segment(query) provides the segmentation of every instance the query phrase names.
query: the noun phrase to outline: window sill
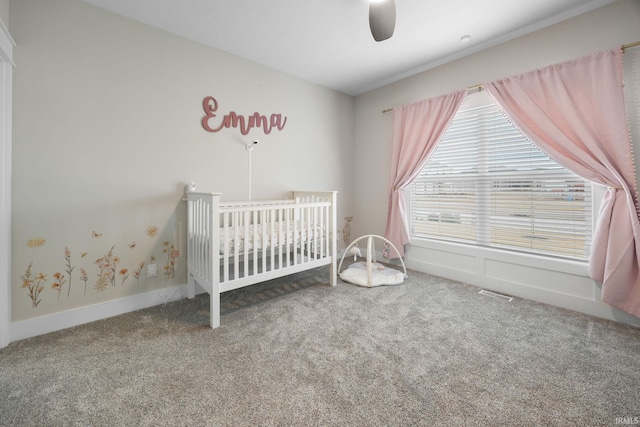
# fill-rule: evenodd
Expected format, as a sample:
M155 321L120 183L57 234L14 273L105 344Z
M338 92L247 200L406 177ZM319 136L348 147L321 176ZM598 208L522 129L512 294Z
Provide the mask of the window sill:
M464 256L497 261L510 264L542 269L550 271L580 276L588 277L588 262L584 261L574 260L531 254L516 252L485 247L481 247L459 243L449 242L425 238L420 238L412 236L410 245L407 250L407 257L412 258L417 251L412 249L426 249L430 250L443 251Z

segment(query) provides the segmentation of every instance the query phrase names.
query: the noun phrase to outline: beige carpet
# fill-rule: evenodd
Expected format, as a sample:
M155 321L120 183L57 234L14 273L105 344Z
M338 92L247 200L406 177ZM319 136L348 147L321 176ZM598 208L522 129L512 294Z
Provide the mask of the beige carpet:
M192 300L183 300L11 344L0 352L0 424L11 426L546 426L573 426L620 425L621 420L640 417L640 329L519 299L507 302L478 294L479 288L412 271L406 284L393 287L361 288L341 282L335 289L328 286L324 268L224 294L221 329L208 329L209 295L203 294Z

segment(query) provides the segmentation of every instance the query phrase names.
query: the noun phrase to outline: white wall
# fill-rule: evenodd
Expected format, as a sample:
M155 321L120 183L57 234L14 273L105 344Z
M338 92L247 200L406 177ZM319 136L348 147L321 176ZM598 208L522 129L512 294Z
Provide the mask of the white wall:
M86 310L96 304L118 301L186 283L184 236L186 208L181 199L184 184L193 179L201 191L222 192L225 201L248 198L248 154L244 145L256 137L261 142L253 152L253 198L284 198L293 190L339 190L339 216L352 215L352 176L354 125L354 98L341 94L93 7L77 0L20 0L11 2L11 28L17 47L15 51L12 216L12 317L14 324L34 319L52 323L68 310ZM282 131L274 130L268 135L256 128L244 137L236 128L209 134L201 127L202 101L207 95L218 99L220 116L233 110L239 114L281 114L288 119ZM163 276L170 246L179 251L175 275ZM146 267L138 281L134 275L140 264L158 263L158 278L146 278ZM108 258L116 276L103 275L108 286L100 287L100 265ZM37 307L28 289L40 279L42 289ZM55 285L60 275L64 276L60 293Z
M623 0L519 38L356 97L356 184L357 204L353 223L354 235L384 233L387 214L392 115L380 113L384 109L406 104L578 57L640 40L640 3L636 0ZM640 325L640 320L613 309L599 302L600 287L586 276L586 265L562 262L552 262L534 257L515 256L496 251L483 251L462 246L415 240L407 251L406 264L412 268L433 273L511 294ZM640 148L636 140L636 153Z

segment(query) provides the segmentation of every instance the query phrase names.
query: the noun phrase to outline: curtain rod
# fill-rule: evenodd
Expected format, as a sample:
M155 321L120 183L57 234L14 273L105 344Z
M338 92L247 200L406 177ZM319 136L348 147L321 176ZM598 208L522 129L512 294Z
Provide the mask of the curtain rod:
M482 84L478 84L471 86L467 87L467 92L476 90L480 92L480 91L484 90ZM391 112L393 109L393 108L383 109L382 111L383 115L385 113Z
M640 41L638 41L633 43L622 45L621 48L623 51L629 48L640 46ZM482 91L483 89L483 85L481 84L471 86L467 87L466 91L471 91L475 90ZM394 109L393 108L383 109L382 112L384 114L390 112Z
M636 42L624 45L621 46L621 49L624 50L628 48L639 46L640 46L640 41L638 41Z

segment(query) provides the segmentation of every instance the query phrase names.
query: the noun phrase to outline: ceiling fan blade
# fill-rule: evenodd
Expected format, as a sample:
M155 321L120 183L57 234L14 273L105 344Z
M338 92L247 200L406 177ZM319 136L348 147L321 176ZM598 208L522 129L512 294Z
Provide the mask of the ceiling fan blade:
M395 0L383 0L370 3L369 14L369 22L372 35L375 40L379 42L390 38L394 33L396 18Z

